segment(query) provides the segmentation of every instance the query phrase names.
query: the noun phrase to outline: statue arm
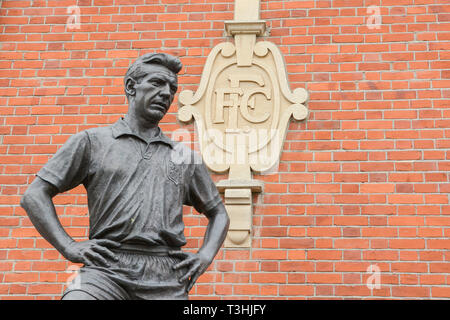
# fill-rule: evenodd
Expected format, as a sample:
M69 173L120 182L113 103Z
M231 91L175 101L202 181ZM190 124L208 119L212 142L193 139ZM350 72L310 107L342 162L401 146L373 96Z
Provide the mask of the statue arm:
M99 239L80 241L76 241L69 236L61 224L56 212L52 199L58 192L57 188L50 183L44 180L38 176L29 187L26 191L21 200L21 205L27 213L31 221L41 235L63 255L67 259L72 262L79 263L83 263L86 265L99 265L109 266L108 259L112 259L117 261L117 256L108 248L117 248L121 244L107 239Z
M207 227L204 237L204 241L202 246L199 251L199 253L203 254L212 261L223 243L225 239L229 226L230 220L227 213L225 208L222 202L221 202L208 212L207 211L206 215L209 221Z
M229 217L222 202L221 202L210 210L205 213L209 221L206 230L202 247L200 249L196 254L187 252L174 251L169 253L182 259L182 261L177 264L172 268L179 269L183 267L188 267L186 273L178 280L181 282L189 280L186 289L188 293L192 288L199 276L204 273L213 260L221 246L226 236L229 225Z
M20 204L25 210L34 226L41 235L62 254L64 255L64 250L74 241L67 233L61 224L56 212L52 199L58 192L57 188L48 182L37 176L28 188L22 197Z

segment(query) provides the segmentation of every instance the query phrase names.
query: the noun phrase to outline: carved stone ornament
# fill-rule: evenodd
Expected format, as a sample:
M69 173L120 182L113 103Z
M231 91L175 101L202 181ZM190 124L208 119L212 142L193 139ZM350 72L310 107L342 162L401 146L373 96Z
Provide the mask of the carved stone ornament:
M221 43L214 47L207 59L197 92L185 90L180 93L178 101L180 106L178 117L181 122L189 122L195 120L202 157L209 169L217 173L229 172L229 180L222 180L217 184L218 190L225 193L225 205L231 220L229 231L225 243L226 247L251 247L252 192L262 192L263 183L252 179L251 171L262 174L276 172L290 119L303 120L309 115L305 104L308 98L308 92L304 88L290 89L283 57L279 50L273 43L266 41L256 42L256 37L266 32L266 25L264 21L259 20L259 0L236 0L235 9L235 20L225 22L225 28L229 36L234 36L234 43L228 42Z

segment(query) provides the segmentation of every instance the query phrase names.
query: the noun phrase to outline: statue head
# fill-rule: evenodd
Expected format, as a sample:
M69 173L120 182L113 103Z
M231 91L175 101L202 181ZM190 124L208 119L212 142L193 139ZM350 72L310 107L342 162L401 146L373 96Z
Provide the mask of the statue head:
M178 87L177 74L182 69L182 64L178 58L165 53L148 53L138 58L129 68L124 79L125 91L129 104L129 112L142 119L152 122L159 122L166 113L170 106L173 100Z

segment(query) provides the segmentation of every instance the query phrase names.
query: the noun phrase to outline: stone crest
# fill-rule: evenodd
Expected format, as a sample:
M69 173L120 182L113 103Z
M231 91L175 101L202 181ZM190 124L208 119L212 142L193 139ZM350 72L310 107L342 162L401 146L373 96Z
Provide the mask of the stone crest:
M185 90L179 94L179 110L178 117L181 122L195 121L199 139L201 152L206 165L213 171L219 173L229 172L229 179L221 182L217 185L220 190L225 192L225 202L231 219L228 246L249 246L249 239L241 239L248 236L251 222L251 216L245 219L248 223L242 223L242 212L233 214L238 205L251 205L251 191L262 191L262 183L251 179L251 172L264 173L276 170L282 149L285 136L291 117L300 121L307 117L308 111L305 104L309 95L305 89L299 88L291 91L288 81L284 60L279 50L273 43L266 41L256 41L256 37L266 34L266 22L259 20L259 0L237 0L235 4L235 20L224 22L227 34L234 37L234 43L228 42L221 43L214 47L207 59L197 92ZM233 239L233 230L236 231Z
M239 47L231 43L222 43L214 48L207 61L199 88L196 93L186 90L180 93L179 102L182 107L179 111L179 121L186 122L195 119L200 139L200 145L204 159L209 168L216 172L225 172L236 165L248 165L254 172L265 172L278 162L284 138L291 116L298 120L306 119L308 112L304 104L307 99L307 92L302 87L291 92L288 83L283 58L275 45L264 40L252 46L246 45ZM245 50L246 57L239 59L240 50Z

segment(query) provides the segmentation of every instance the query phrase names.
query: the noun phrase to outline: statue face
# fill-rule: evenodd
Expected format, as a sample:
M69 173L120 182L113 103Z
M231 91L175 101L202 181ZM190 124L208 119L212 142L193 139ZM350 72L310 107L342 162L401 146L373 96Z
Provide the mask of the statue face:
M152 64L143 64L142 66L143 70L147 75L140 80L140 82L135 84L134 107L135 108L134 112L137 117L150 123L158 123L164 116L167 112L174 98L177 88L177 75L162 65Z

